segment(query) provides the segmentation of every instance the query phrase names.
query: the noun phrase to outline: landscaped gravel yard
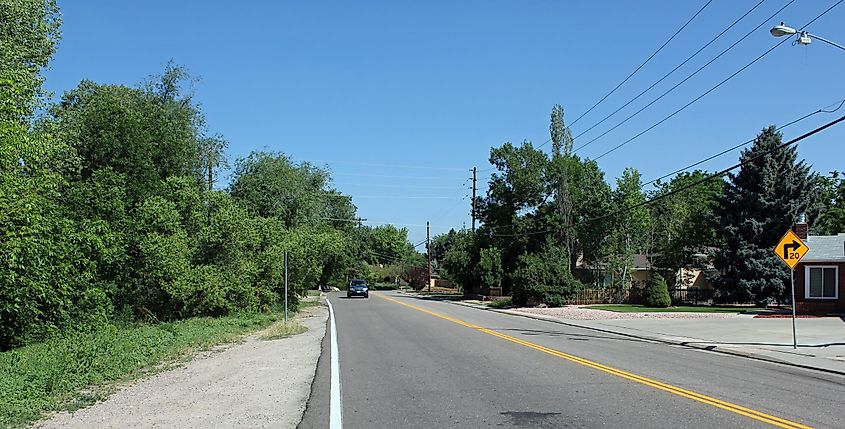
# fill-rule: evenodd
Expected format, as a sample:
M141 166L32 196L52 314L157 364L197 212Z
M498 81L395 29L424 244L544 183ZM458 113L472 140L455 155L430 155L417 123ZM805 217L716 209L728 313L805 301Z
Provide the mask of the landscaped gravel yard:
M681 312L658 312L626 313L592 309L582 306L569 305L569 306L550 308L541 308L531 307L512 309L511 311L533 314L557 317L565 319L582 320L637 319L690 319L713 318L724 318L741 317L737 314L731 313L703 313Z

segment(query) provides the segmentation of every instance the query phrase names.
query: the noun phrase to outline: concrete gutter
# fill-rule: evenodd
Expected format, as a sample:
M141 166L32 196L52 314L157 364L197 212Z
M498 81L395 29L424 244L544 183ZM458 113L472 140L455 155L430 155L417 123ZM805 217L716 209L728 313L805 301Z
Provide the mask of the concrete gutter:
M563 319L549 316L525 313L512 310L490 308L484 305L472 304L459 301L446 301L454 304L509 315L550 322L572 327L587 329L599 332L667 344L674 345L715 352L723 354L818 371L840 375L845 375L845 368L838 368L826 365L827 363L834 364L835 360L822 357L817 357L769 349L754 348L742 349L718 343L710 343L696 338L672 338L640 333L626 332L620 329L609 329L590 325L577 320ZM808 363L802 361L813 361Z

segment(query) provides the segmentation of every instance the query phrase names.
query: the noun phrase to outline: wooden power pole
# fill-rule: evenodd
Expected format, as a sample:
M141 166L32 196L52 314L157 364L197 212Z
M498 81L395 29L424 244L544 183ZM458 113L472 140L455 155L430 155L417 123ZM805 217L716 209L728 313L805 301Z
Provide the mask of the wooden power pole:
M476 184L477 178L477 168L473 166L472 173L472 206L471 210L472 222L472 231L475 232L476 226L476 215L477 217L476 208L476 196L477 188Z
M428 289L429 294L431 291L432 268L431 259L430 231L429 220L426 223L426 238L427 260L427 267Z

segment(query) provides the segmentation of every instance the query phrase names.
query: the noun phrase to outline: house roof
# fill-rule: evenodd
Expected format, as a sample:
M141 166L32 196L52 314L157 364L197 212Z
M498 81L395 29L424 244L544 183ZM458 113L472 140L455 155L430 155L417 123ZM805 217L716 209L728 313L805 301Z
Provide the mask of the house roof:
M634 269L639 270L650 270L654 268L649 260L649 255L643 254L635 254L633 257L633 265Z
M636 271L648 271L661 268L654 265L649 261L659 259L659 254L633 254L633 264L632 268ZM701 260L705 269L713 269L712 258L706 253L694 253L692 257ZM606 263L600 263L591 265L585 264L585 263L581 254L575 268L589 269L600 268L606 268ZM710 251L709 247L707 250Z
M803 262L835 261L845 261L845 232L840 234L831 236L809 236L804 241L809 248Z

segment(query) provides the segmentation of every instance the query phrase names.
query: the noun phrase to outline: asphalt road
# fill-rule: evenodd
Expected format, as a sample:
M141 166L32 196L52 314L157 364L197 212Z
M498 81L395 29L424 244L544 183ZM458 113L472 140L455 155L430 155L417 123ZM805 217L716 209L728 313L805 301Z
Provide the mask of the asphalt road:
M336 293L329 296L336 318L343 428L444 428L515 427L542 428L587 427L709 428L718 427L845 427L845 377L683 347L645 341L447 303L420 299L398 293L372 292L369 299L349 299ZM326 334L312 394L300 428L329 427L330 396L329 338Z

